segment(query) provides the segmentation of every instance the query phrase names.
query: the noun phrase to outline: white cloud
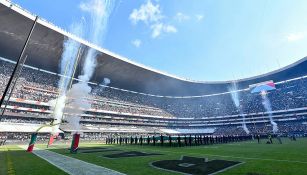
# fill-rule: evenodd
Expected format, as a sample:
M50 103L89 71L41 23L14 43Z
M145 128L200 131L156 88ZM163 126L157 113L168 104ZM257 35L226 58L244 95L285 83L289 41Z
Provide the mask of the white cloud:
M138 48L139 47L140 47L142 43L141 40L137 39L136 39L131 42L134 46Z
M156 38L162 34L163 33L176 33L177 31L176 27L172 25L168 24L165 23L165 19L160 8L160 4L154 4L149 0L144 4L143 4L137 9L133 9L132 13L130 14L129 18L134 25L135 25L140 22L143 22L146 26L150 27L151 32L151 36L152 38ZM134 45L137 47L139 46Z
M82 2L80 3L79 8L83 11L98 14L96 15L100 15L103 16L105 12L104 10L106 5L104 2L105 1L97 0L88 0L90 1Z
M175 18L178 22L182 22L190 19L190 16L184 14L180 12L178 12L175 17Z
M177 31L177 30L174 26L170 25L164 25L164 26L163 30L168 33L176 33Z
M157 24L155 24L151 26L152 32L152 36L151 34L152 38L154 38L158 37L161 33L163 26L163 24L161 23Z
M292 42L304 39L306 36L306 34L302 33L291 33L286 36L287 41Z
M155 5L149 0L148 0L146 4L140 5L142 6L138 9L134 9L130 15L129 18L134 24L137 24L137 22L141 21L147 24L147 23L151 22L155 22L159 21L162 17L160 9L159 4Z
M169 33L176 33L177 31L177 30L174 26L166 24L160 23L156 23L158 24L155 24L151 26L152 32L152 38L156 38L161 35L162 32Z
M195 16L197 20L197 21L201 21L204 17L203 15L198 14L196 15Z

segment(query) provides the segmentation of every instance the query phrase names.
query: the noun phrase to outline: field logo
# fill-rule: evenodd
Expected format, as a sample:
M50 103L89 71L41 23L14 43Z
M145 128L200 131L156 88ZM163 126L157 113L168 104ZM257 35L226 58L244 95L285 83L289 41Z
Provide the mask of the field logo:
M207 175L212 174L223 171L236 165L239 165L241 162L225 160L212 160L208 161L208 159L204 158L200 158L184 156L179 160L163 160L150 163L153 167L164 170L178 172L186 174L198 174Z
M116 153L108 155L106 155L103 157L110 158L120 158L135 157L141 157L150 156L161 155L163 154L153 153L149 153L134 151L127 151L129 152L124 152Z

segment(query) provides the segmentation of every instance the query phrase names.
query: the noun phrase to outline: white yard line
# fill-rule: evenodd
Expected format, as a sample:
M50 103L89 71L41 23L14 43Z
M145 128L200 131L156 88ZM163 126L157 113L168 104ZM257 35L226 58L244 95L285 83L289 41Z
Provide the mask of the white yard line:
M125 174L110 169L93 164L77 159L60 154L51 151L38 149L34 149L36 150L33 150L33 153L39 157L47 161L58 168L71 175L123 175ZM20 146L23 150L27 148L27 146Z

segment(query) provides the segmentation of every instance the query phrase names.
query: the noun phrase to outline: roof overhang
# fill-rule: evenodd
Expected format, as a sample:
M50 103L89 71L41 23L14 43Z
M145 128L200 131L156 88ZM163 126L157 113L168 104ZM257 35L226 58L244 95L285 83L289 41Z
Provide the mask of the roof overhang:
M63 43L67 38L71 38L81 43L85 53L89 48L93 48L98 51L96 71L91 81L99 83L106 77L112 80L110 86L138 92L170 96L175 96L200 95L224 92L228 91L228 87L231 81L204 82L187 80L173 75L170 75L134 62L126 58L94 45L65 31L43 19L39 18L28 46L25 53L28 57L26 64L42 69L53 72L59 72L58 66L63 50ZM6 58L16 61L21 51L27 36L34 21L35 15L5 0L0 0L0 56ZM288 66L266 74L239 80L237 82L240 88L246 88L251 84L269 80L280 81L296 77L302 76L307 74L307 57L306 57ZM81 72L82 64L77 68L77 73Z

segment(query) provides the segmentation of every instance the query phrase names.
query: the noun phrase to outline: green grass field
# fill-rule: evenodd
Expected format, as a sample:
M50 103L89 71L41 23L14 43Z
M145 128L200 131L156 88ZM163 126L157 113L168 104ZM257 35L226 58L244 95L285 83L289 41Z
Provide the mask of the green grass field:
M199 157L207 158L210 160L218 159L219 160L229 160L243 162L244 163L220 173L226 175L307 175L307 139L299 139L295 142L285 138L282 145L278 144L269 145L265 144L263 139L262 144L257 144L256 141L243 142L228 144L221 144L206 146L182 147L184 148L170 147L160 147L132 145L123 146L115 145L89 144L83 143L79 144L81 148L90 147L99 147L113 149L117 150L100 152L71 154L68 152L68 145L55 145L49 150L85 161L91 163L112 169L124 173L133 175L166 174L180 174L151 167L149 163L160 160L178 160L182 156ZM34 175L49 174L66 174L66 173L31 153L27 153L16 145L0 146L0 174ZM141 157L128 157L112 159L103 156L124 151L136 151L150 153L158 153L163 155L156 155ZM45 145L35 145L40 148L45 148Z

